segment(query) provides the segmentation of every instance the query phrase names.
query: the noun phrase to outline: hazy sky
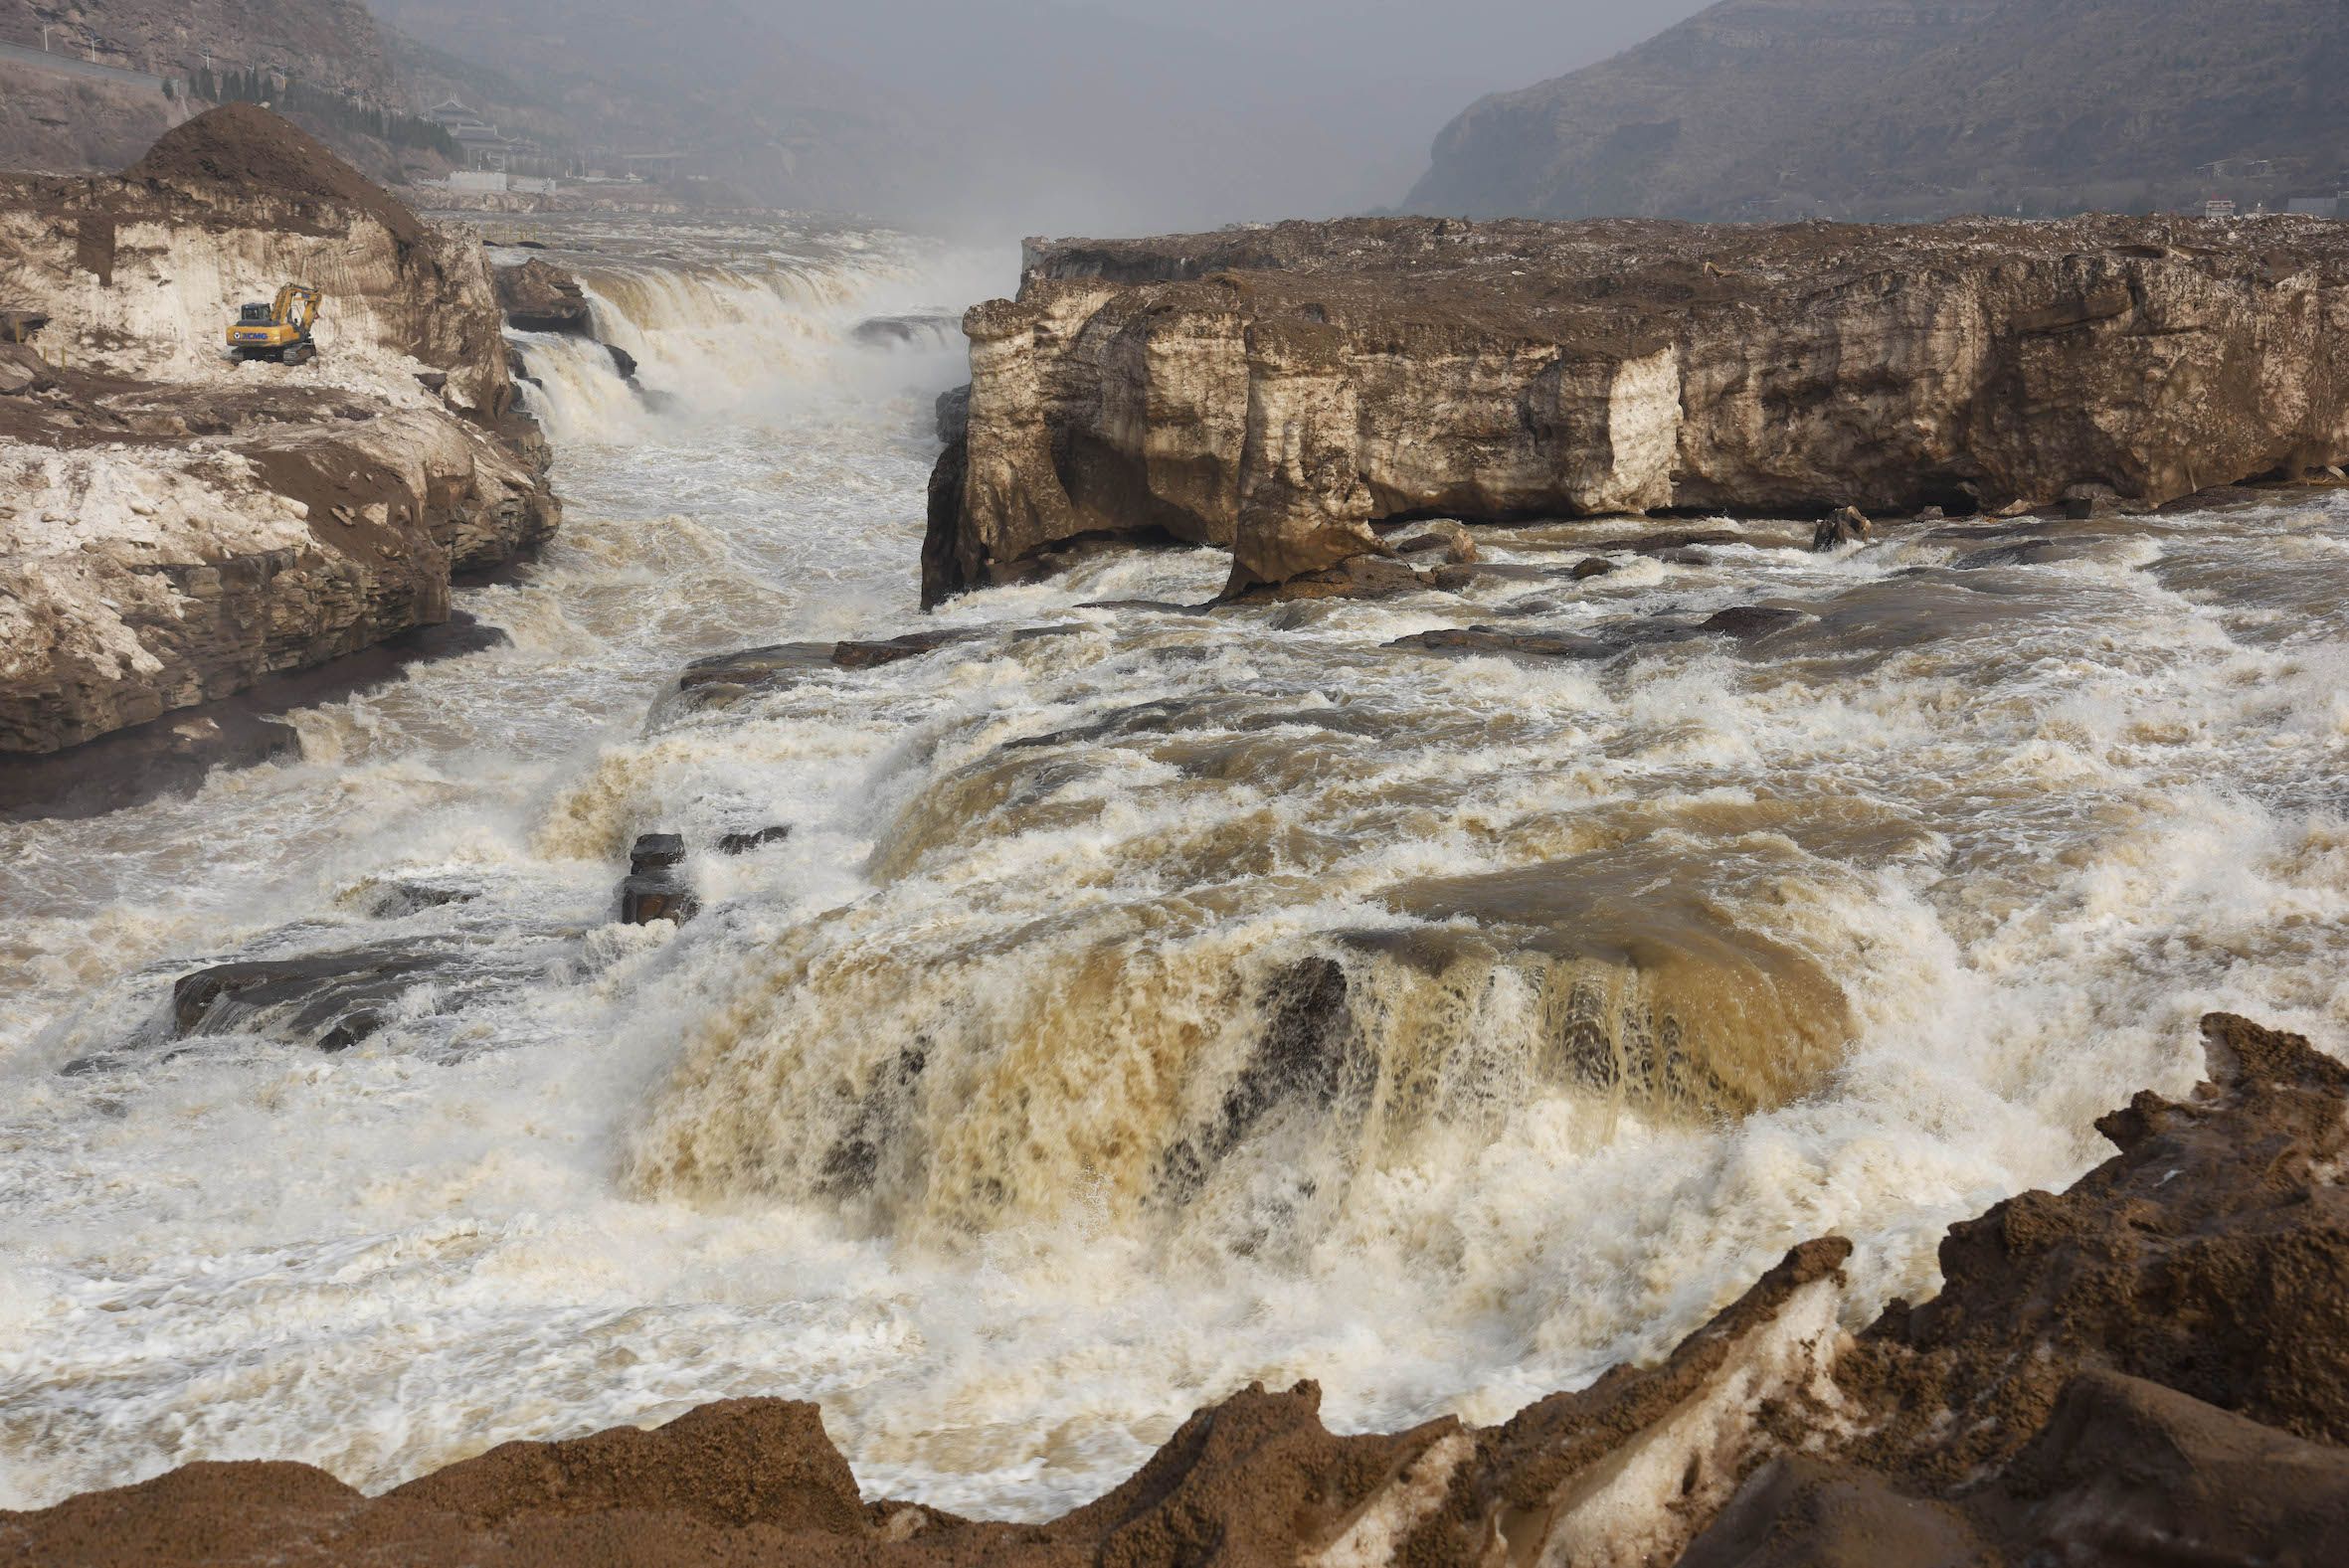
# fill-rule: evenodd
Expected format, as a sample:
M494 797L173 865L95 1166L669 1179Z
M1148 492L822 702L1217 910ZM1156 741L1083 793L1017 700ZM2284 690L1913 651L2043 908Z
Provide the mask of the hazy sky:
M1316 217L1397 206L1426 167L1429 144L1444 123L1484 92L1523 87L1603 59L1701 9L1702 0L371 0L378 12L422 38L533 84L565 64L674 103L703 87L724 122L698 127L712 146L727 140L727 106L749 101L822 131L836 154L796 199L1002 235L1139 232L1287 216Z
M1203 225L1245 218L1323 215L1396 205L1425 167L1428 145L1444 123L1481 93L1528 85L1612 55L1704 7L1701 0L1188 0L1178 6L1144 0L740 0L815 55L837 63L928 121L949 127L967 207L996 214L1007 228L1060 232Z

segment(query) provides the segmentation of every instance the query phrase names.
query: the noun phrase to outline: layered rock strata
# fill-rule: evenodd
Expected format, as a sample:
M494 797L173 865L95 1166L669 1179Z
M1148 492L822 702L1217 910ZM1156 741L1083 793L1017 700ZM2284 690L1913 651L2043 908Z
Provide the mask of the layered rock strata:
M500 565L548 535L559 521L538 430L517 409L488 271L476 241L421 222L295 128L241 105L207 114L172 132L124 179L20 180L0 186L0 302L50 317L30 343L0 345L0 752L52 752L450 618L452 579ZM222 330L243 300L270 298L288 280L323 289L319 359L308 366L233 365L221 356Z
M535 257L516 266L497 268L494 274L495 292L508 324L519 331L592 337L594 333L593 311L580 282L570 274Z
M2349 230L2307 219L2231 227L2159 220L2086 219L2050 224L1974 221L1930 227L1705 228L1671 224L1361 220L1126 242L1031 242L1017 299L980 304L966 318L973 376L967 399L944 406L924 569L924 600L1025 575L1055 546L1090 535L1159 536L1231 548L1235 590L1319 571L1379 548L1371 523L1424 515L1479 521L1685 509L1779 512L1992 510L2087 495L2157 505L2211 485L2325 466L2349 453Z
M300 1464L204 1464L34 1513L0 1514L0 1556L97 1564L505 1563L1111 1564L1667 1564L1743 1568L1822 1563L2320 1563L2349 1533L2349 1071L2299 1038L2216 1015L2204 1021L2210 1080L2182 1103L2145 1094L2098 1124L2119 1152L2064 1195L2028 1192L1952 1229L1940 1252L1946 1287L1932 1303L1895 1305L1857 1336L1843 1329L1845 1241L1807 1242L1655 1367L1622 1367L1484 1430L1444 1417L1395 1435L1334 1436L1320 1421L1318 1388L1249 1389L1191 1417L1133 1479L1093 1503L1038 1526L962 1520L912 1502L865 1502L812 1404L745 1399L704 1407L654 1432L621 1429L566 1443L512 1443L372 1499Z

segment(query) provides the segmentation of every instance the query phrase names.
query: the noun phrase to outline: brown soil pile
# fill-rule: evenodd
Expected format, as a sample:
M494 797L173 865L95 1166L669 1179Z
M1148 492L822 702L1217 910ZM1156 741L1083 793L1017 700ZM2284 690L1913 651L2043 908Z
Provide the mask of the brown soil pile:
M1043 1526L972 1522L907 1503L865 1503L812 1404L749 1399L708 1406L652 1433L622 1429L569 1443L510 1444L371 1500L304 1465L204 1465L31 1514L0 1514L0 1560L151 1565L268 1563L992 1565L1271 1565L1312 1561L1437 1565L1535 1561L1683 1562L1695 1568L1901 1565L2326 1563L2349 1533L2349 1071L2297 1038L2220 1015L2205 1021L2212 1080L2183 1105L2144 1095L2102 1124L2122 1152L2062 1196L2028 1193L1954 1229L1942 1252L1948 1287L1926 1307L1897 1306L1856 1342L1832 1326L1846 1243L1806 1243L1654 1369L1619 1369L1483 1432L1444 1418L1397 1435L1335 1437L1320 1422L1318 1388L1250 1389L1193 1416L1131 1481L1097 1501Z
M356 209L379 222L405 246L423 239L423 225L416 215L309 134L275 114L253 104L233 103L206 111L162 135L139 161L122 172L125 179L200 191L225 187L245 196L271 196L290 201Z

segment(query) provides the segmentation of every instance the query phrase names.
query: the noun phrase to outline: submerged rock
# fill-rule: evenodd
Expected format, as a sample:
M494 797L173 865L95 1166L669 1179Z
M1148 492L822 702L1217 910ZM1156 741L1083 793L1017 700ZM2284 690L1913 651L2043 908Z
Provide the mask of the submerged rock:
M1821 519L1814 532L1812 549L1817 552L1828 552L1848 545L1868 543L1873 537L1874 528L1870 519L1857 508L1847 506Z
M1256 584L1225 595L1225 603L1281 603L1330 599L1378 600L1440 586L1440 573L1422 573L1400 560L1374 555L1352 556L1326 569L1301 573L1279 581Z
M338 1052L373 1037L396 1016L409 1022L451 1018L529 979L542 978L573 934L552 928L518 931L502 925L277 958L239 960L192 971L173 983L164 1030L173 1043L240 1034L324 1052ZM392 889L377 908L381 918L398 918L428 904L461 902L465 895L419 888L420 904L410 907ZM115 1058L106 1056L75 1064L80 1071L102 1067Z
M1723 610L1707 618L1697 629L1703 633L1725 635L1744 641L1755 640L1814 618L1808 611L1785 607L1757 606L1741 606Z
M879 641L842 641L834 644L828 656L831 663L840 668L858 670L874 668L926 654L947 646L979 639L988 633L980 629L958 628L904 634Z
M1407 635L1386 644L1391 647L1460 654L1505 654L1547 658L1604 659L1624 650L1621 644L1572 633L1511 632L1488 626L1475 626L1464 628L1443 628Z

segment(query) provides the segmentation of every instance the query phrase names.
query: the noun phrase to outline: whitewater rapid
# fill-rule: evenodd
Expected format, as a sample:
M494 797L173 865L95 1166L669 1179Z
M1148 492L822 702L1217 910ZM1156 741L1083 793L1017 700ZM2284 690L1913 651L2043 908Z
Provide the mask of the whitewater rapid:
M1045 1515L1120 1481L1193 1408L1250 1381L1322 1380L1333 1426L1394 1428L1449 1410L1483 1421L1674 1342L1798 1241L1838 1229L1857 1241L1850 1318L1931 1290L1942 1227L2024 1186L2063 1184L2102 1156L2090 1123L2143 1087L2181 1094L2200 1071L2192 1020L2225 1007L2336 1041L2349 1032L2349 503L2316 492L2214 513L2050 525L2054 547L2001 562L1995 540L1927 537L1821 557L1798 525L1706 523L1735 537L1576 583L1566 569L1664 524L1590 523L1480 532L1488 573L1465 594L1188 613L1225 576L1216 551L1102 552L1059 579L914 612L933 398L962 375L937 333L857 332L872 318L933 320L1010 282L1007 258L963 258L878 233L605 227L550 234L638 382L593 343L521 338L569 514L543 562L462 602L510 640L297 716L303 756L107 817L0 827L0 1506L34 1504L198 1459L303 1458L376 1489L502 1441L652 1422L731 1394L813 1398L867 1490L983 1514ZM329 1056L270 1030L168 1038L172 981L208 963L388 946L449 956L360 1047ZM1604 663L1444 656L1387 645L1411 632L1479 623L1615 635L1758 604L1810 616L1761 640L1651 639ZM975 636L885 669L815 671L718 704L673 693L688 660L755 645L889 635L936 622ZM614 925L613 890L634 834L682 832L706 913L682 930ZM790 837L726 857L719 836L785 824Z

